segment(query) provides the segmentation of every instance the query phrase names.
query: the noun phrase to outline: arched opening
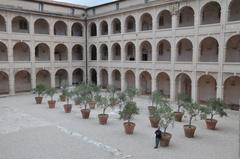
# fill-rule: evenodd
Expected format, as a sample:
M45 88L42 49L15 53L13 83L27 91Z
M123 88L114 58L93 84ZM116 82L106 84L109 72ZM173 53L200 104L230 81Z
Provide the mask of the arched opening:
M82 24L78 23L74 23L72 26L71 31L71 35L74 36L83 36L83 28Z
M108 23L106 21L103 21L100 23L100 27L101 35L108 35Z
M55 86L56 88L60 88L64 86L67 86L68 84L68 73L65 69L61 69L57 71L55 75Z
M37 84L42 84L48 87L52 86L51 85L51 76L49 72L50 71L45 70L41 70L37 73L36 78L36 84L39 85Z
M168 75L169 74L167 74L163 72L161 74L160 72L157 76L156 80L157 90L164 96L168 98L170 97L170 79Z
M184 94L189 96L190 97L191 97L192 83L191 79L188 75L184 73L180 73L176 78L176 82L175 80L176 83L175 88L176 96L177 98L178 94Z
M22 42L18 42L20 43L16 43L13 49L14 62L15 61L30 61L30 49L29 47L26 43Z
M102 89L106 89L108 86L108 72L104 69L103 68L100 72L100 77L101 87Z
M95 23L91 23L90 26L90 36L97 36L97 28Z
M141 94L143 95L147 95L151 94L152 90L152 78L149 72L145 71L141 73L140 76L140 86Z
M216 98L216 84L217 84L215 79L210 75L204 75L200 77L198 81L198 99L199 103L206 103L209 99L214 98Z
M126 32L135 32L136 30L136 22L134 17L132 16L128 16L126 19L125 24L126 24L125 28L126 26L125 30L126 28Z
M125 84L126 88L135 88L135 75L133 71L129 70L125 73Z
M203 39L200 44L200 49L201 47L200 54L200 62L218 62L219 46L218 41L214 38L210 37L206 37L208 38Z
M170 12L171 11L165 10L161 11L161 12L158 17L158 29L162 29L171 28L172 26L172 16Z
M112 59L113 60L121 60L121 48L119 44L118 43L114 43L116 44L113 44L112 49L112 56L113 54Z
M178 19L179 25L179 27L183 27L192 26L194 25L194 11L191 7L185 6L187 7L183 7L180 11Z
M119 70L114 70L112 73L112 81L113 87L117 89L117 90L121 90L121 74Z
M7 94L9 94L9 76L7 75L8 74L2 71L0 71L0 95Z
M101 58L101 60L108 60L108 48L106 44L102 44L100 48Z
M35 21L34 26L34 30L35 34L49 34L49 26L48 22L44 19L39 19Z
M95 45L91 45L89 51L90 49L90 59L93 60L97 60L97 49Z
M219 3L217 2L210 2L206 4L205 4L202 9L201 18L201 23L202 25L209 24L220 23L221 15L221 7Z
M158 53L157 60L160 61L171 61L171 46L169 42L170 41L165 40L161 40L158 44L157 49L158 49Z
M97 73L95 69L91 69L90 72L90 78L91 82L95 84L96 86L97 84Z
M67 26L65 22L61 21L57 21L54 26L54 35L62 35L66 36L67 34Z
M72 76L73 77L72 81L72 85L77 85L83 82L83 78L84 74L82 69L78 68L74 70Z
M235 76L231 76L233 77L230 77L225 81L224 86L224 100L225 104L229 105L229 107L237 106L239 109L240 101L240 77Z
M144 13L141 17L140 21L141 27L140 26L141 30L141 31L145 31L152 30L152 16L148 13Z
M112 32L113 34L117 34L121 33L121 21L117 18L115 18L112 22Z
M183 39L179 41L177 45L177 49L178 53L177 56L176 61L188 61L188 62L192 61L193 50L193 46L191 41L187 39Z
M15 76L15 93L28 92L30 92L32 90L31 85L31 76L29 72L25 71L20 71L16 73Z
M82 46L77 44L78 45L75 45L72 49L72 60L83 60L83 47Z
M135 61L136 57L136 49L134 43L130 42L128 42L125 47L125 53L127 62L128 61Z
M240 20L240 1L238 0L232 0L229 6L229 16L228 20L231 21L236 21Z
M35 60L38 61L50 61L50 50L49 46L43 43L38 44L35 48Z
M6 32L6 22L3 16L1 14L0 17L0 31L2 32Z
M8 61L8 51L6 45L4 43L0 42L0 61Z
M236 35L232 37L228 40L227 44L226 53L226 57L225 61L228 62L240 62L240 35Z
M142 55L141 58L142 61L152 61L152 47L150 43L151 42L145 41L140 45L141 55Z
M29 25L27 20L25 20L27 19L21 16L16 16L18 17L13 18L12 23L12 32L25 33L29 33Z
M62 44L58 44L55 48L54 54L55 60L56 61L67 61L68 57L68 51L66 46Z

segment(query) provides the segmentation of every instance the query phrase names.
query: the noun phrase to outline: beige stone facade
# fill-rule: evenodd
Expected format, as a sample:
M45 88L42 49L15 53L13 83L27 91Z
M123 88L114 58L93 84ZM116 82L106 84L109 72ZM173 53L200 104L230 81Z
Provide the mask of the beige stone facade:
M179 92L188 93L195 101L202 102L214 97L222 98L228 104L239 104L240 98L240 0L234 0L177 0L123 0L93 7L80 6L43 0L32 1L24 0L15 0L9 1L1 0L0 13L0 94L14 94L19 92L28 91L39 83L44 83L53 87L60 87L65 80L71 85L87 80L91 81L105 88L109 85L113 85L121 91L131 86L140 89L143 94L148 94L155 90L159 90L173 102Z

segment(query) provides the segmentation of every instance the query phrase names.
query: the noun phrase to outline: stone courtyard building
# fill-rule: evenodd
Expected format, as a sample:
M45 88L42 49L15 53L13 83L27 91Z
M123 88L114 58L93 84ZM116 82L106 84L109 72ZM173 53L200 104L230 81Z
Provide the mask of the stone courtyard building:
M42 83L52 87L60 87L66 80L69 85L75 85L83 81L92 81L104 89L109 85L114 85L119 91L131 87L140 89L142 94L149 94L153 91L159 90L172 101L176 100L176 95L181 92L188 93L195 101L205 102L210 98L216 97L224 99L226 104L240 104L240 0L121 0L92 7L83 6L46 0L0 0L0 94L14 95L18 93L31 91L37 84Z

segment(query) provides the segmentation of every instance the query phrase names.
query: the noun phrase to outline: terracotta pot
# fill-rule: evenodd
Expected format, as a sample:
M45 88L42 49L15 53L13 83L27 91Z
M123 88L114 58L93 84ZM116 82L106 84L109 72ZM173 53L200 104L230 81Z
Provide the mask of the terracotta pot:
M172 136L170 133L162 133L162 135L160 141L160 146L165 147L167 147L169 144L170 140Z
M184 113L180 112L175 112L175 121L181 122L182 120L182 116L183 118Z
M126 135L127 134L133 134L134 129L136 124L131 122L126 122L122 125L124 125Z
M107 122L109 115L107 114L100 114L98 115L99 121L99 122L102 126L103 125L107 124Z
M192 124L190 128L189 125L184 125L184 128L185 136L189 138L193 138L194 136L194 134L196 129L195 125L194 127Z
M159 126L160 119L158 118L152 117L150 116L149 118L151 125L152 128L158 128Z
M43 97L35 97L36 104L41 104L42 102Z
M52 100L51 100L47 102L49 103L48 104L50 109L55 108L56 101Z
M65 113L71 113L72 108L72 104L65 104L64 107Z
M155 114L153 113L156 111L156 107L154 106L148 106L149 115Z
M207 119L205 120L207 128L213 130L216 128L217 120L214 119L210 120L212 119Z
M94 101L92 101L88 103L90 108L91 109L95 109L96 102Z
M66 96L62 95L58 96L60 97L60 101L62 102L65 102L66 100Z
M90 110L88 109L83 109L81 110L82 118L85 119L89 119L90 114Z

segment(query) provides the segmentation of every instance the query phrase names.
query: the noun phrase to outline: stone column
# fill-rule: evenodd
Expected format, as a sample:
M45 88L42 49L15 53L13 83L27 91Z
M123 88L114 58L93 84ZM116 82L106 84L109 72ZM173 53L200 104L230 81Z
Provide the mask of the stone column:
M34 21L32 16L30 16L29 27L29 31L30 35L33 35L34 33Z
M100 68L98 68L100 67L96 68L97 76L97 84L98 86L101 85L101 80L99 79L101 79L100 75L101 77L100 72Z
M36 86L36 71L34 67L32 67L31 70L31 84L32 88L35 88Z
M172 70L170 77L170 101L173 102L175 101L175 90L176 92L175 87L175 76L173 71Z
M139 78L140 74L140 72L137 68L136 70L135 81L135 85L136 89L140 90L141 89L140 86L140 76Z
M121 70L121 91L124 91L126 89L125 82L125 75L123 67Z
M9 75L9 89L10 93L9 91L10 95L15 95L15 73L13 69L14 68L10 68Z
M108 61L112 61L112 51L110 42L109 41L107 45L108 47Z
M112 69L110 68L108 68L108 83L110 87L113 83L112 78Z
M156 75L154 71L152 74L152 92L156 91L157 90L156 85Z
M57 87L55 85L55 73L54 69L52 69L50 70L51 82L51 87L53 88Z
M120 45L121 49L121 62L123 63L125 60L125 53L124 42L122 41Z
M191 87L192 91L191 89L191 95L194 102L197 102L197 74L195 70L194 72L192 72Z
M67 68L68 74L68 82L69 86L72 86L73 77L72 72L73 74L73 71L70 67L68 70ZM83 72L83 74L84 74L84 73ZM84 80L84 79L83 78L83 80Z

